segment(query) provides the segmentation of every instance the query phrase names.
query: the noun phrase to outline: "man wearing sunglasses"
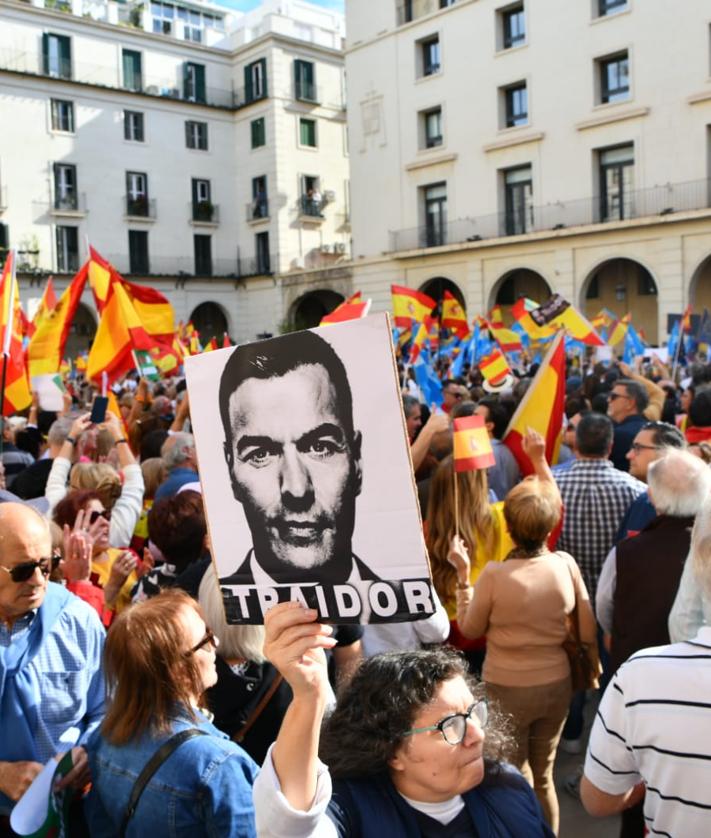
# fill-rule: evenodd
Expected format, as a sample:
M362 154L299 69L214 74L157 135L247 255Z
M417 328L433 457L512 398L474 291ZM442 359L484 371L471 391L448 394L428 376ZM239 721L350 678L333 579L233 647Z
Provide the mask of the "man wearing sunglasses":
M104 684L101 666L104 631L94 610L61 586L47 581L52 565L51 539L47 522L32 507L17 503L1 503L0 508L0 835L3 828L3 820L50 758L72 749L74 767L60 785L82 788L88 780L88 762L82 744L101 720L104 710Z

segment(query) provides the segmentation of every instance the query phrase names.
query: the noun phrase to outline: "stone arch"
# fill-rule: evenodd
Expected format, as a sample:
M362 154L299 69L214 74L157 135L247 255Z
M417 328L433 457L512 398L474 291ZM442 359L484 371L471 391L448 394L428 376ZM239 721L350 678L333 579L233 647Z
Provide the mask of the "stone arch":
M200 336L200 340L203 345L214 337L221 341L225 333L229 333L229 322L227 313L223 307L219 304L211 301L207 301L200 304L195 308L190 316L190 320Z
M438 276L430 279L425 282L420 286L419 291L426 294L435 300L439 304L443 297L445 291L449 291L458 301L466 313L466 301L463 293L457 284L446 277Z
M86 351L90 348L95 336L97 328L97 321L95 312L86 304L79 302L70 328L64 353L67 358L74 358Z
M546 279L539 273L531 269L522 267L510 270L501 276L493 286L490 294L488 310L492 309L495 305L501 305L505 322L509 323L513 321L510 311L512 305L521 297L526 297L540 303L545 302L553 293L551 288Z
M658 343L658 285L650 270L638 260L624 257L614 257L603 260L590 271L581 286L579 303L582 311L590 320L603 308L609 309L619 318L628 313L632 314L633 323L638 332L642 330L647 341L652 344Z
M689 302L697 313L702 313L704 308L711 310L711 254L708 254L699 264L694 271L689 285L688 298Z
M345 299L343 295L331 289L323 288L306 292L293 302L288 319L289 326L294 330L310 329L318 326L322 318L334 310Z

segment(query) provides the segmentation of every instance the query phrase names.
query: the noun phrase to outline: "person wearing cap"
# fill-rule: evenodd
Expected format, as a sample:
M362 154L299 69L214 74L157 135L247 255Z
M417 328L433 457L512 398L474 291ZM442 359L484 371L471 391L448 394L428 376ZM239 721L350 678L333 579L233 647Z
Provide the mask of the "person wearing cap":
M0 503L0 832L8 825L3 821L49 759L71 750L74 766L61 782L62 787L84 788L88 779L87 756L82 746L91 732L99 725L104 713L104 683L101 661L104 642L104 630L94 609L59 585L48 581L52 565L51 538L47 521L27 504Z

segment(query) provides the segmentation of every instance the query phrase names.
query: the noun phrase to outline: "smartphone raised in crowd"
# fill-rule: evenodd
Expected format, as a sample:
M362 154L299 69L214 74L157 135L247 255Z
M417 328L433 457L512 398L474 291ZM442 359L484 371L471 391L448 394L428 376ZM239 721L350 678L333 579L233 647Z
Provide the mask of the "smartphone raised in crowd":
M104 396L96 396L92 408L90 420L92 424L102 424L105 420L106 411L108 406L108 398Z

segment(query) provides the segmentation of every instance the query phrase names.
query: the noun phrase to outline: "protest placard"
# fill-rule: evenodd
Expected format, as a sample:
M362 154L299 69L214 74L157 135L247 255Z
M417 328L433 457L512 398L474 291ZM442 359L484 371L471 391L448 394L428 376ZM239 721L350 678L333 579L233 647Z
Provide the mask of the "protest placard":
M334 622L391 622L422 619L434 611L429 569L414 485L387 314L361 319L186 358L186 376L213 557L220 580L228 623L262 623L264 612L276 602L297 599L317 609L323 619Z

